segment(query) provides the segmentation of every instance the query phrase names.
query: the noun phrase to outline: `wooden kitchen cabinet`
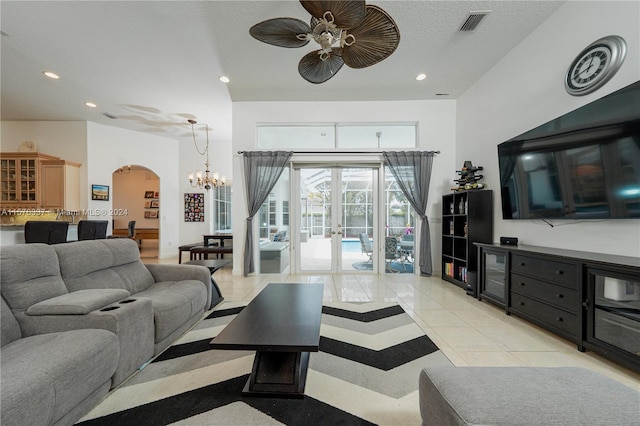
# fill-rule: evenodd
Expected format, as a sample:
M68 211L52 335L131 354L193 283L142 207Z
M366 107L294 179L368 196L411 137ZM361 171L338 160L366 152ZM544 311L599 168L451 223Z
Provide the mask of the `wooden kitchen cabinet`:
M48 160L42 162L41 169L42 184L41 199L41 207L45 209L62 209L70 211L77 211L80 207L80 195L79 191L80 169L80 164L63 160Z
M59 159L58 157L34 152L20 152L16 153L0 153L0 200L3 208L39 208L41 198L40 194L41 184L40 170L42 161Z
M66 161L58 157L37 152L8 152L0 154L0 207L14 209L20 208L29 209L58 209L77 210L79 206L79 172L80 164Z

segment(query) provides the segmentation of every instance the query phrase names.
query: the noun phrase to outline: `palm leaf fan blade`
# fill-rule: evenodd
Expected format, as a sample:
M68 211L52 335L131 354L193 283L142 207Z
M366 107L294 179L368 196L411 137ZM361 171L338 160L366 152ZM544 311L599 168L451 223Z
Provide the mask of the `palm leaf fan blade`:
M297 36L301 34L309 34L312 28L304 21L294 18L274 18L259 23L250 28L250 35L256 39L265 43L281 47L292 48L301 47L307 44L309 40L305 38L301 39Z
M350 46L343 46L342 51L342 56L345 64L352 68L364 68L375 64L383 60L392 54L396 49L400 40L400 34L397 26L391 17L382 9L373 5L366 5L367 13L363 22L358 27L350 29L349 33L355 37L355 42Z
M323 18L325 13L328 11L333 15L335 25L340 28L345 29L352 28L359 25L365 17L366 11L366 7L365 0L299 0L303 7L314 17L318 18Z
M316 84L324 83L336 74L344 64L340 54L341 49L333 49L325 60L320 59L320 51L311 52L304 56L300 61L298 67L299 72L302 77L309 82Z

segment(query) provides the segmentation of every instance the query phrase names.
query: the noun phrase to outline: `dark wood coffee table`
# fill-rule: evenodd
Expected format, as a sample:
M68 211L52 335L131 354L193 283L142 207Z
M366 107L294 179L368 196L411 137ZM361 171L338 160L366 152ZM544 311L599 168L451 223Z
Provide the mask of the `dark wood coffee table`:
M319 351L320 329L323 295L323 284L281 284L270 284L251 301L211 342L211 346L216 349L239 350L256 350L251 376L243 390L243 394L255 396L270 396L294 398L303 398L310 353Z

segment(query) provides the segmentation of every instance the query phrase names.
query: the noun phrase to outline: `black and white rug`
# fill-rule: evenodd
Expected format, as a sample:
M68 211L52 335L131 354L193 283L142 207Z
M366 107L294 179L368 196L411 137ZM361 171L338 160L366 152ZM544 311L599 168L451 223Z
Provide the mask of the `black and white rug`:
M362 303L326 302L323 311L321 331L320 352L311 354L304 399L285 399L241 396L241 392L251 370L254 352L245 351L211 350L208 343L244 306L237 303L225 302L192 330L107 398L81 421L81 425L301 425L348 425L371 424L404 425L420 424L417 387L419 372L426 362L447 362L445 357L412 319L399 305L388 303Z

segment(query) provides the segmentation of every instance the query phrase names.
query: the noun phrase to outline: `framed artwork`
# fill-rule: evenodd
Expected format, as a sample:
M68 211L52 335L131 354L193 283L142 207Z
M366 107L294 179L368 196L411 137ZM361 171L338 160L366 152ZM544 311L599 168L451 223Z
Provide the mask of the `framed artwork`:
M154 197L152 198L159 198L159 192L157 191L154 192Z
M151 206L151 201L145 201L144 208L150 208Z
M154 198L154 191L145 191L144 199L145 198Z
M157 219L159 216L158 217L159 211L157 210L150 210L144 212L144 217L146 218Z
M159 208L159 200L153 200L151 201L150 202L150 208Z
M110 201L109 200L109 186L105 185L99 185L93 184L92 187L92 200Z
M205 222L204 209L204 193L185 193L184 196L185 205L184 210L184 222Z

